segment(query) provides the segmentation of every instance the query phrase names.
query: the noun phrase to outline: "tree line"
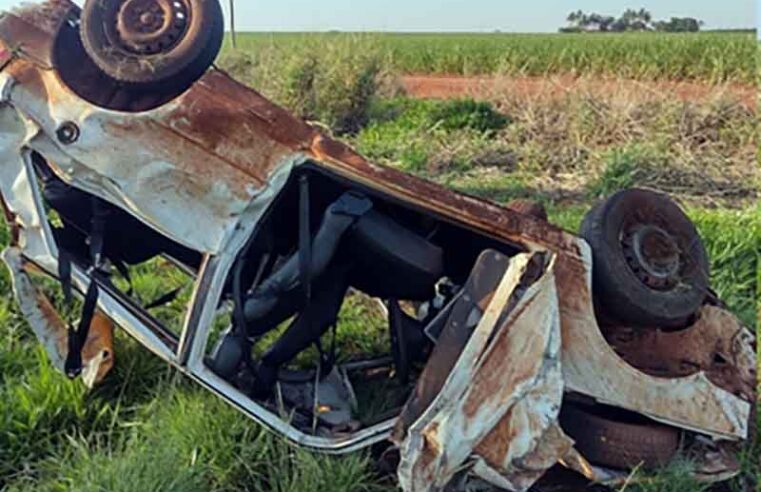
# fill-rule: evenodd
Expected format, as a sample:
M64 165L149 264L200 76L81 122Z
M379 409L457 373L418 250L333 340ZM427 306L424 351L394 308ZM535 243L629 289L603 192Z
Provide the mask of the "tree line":
M647 10L643 8L638 10L628 9L619 17L590 13L588 14L580 10L570 13L567 18L568 25L560 29L560 32L642 32L647 31L670 32L699 32L704 22L691 17L673 17L668 20L654 20L653 15Z

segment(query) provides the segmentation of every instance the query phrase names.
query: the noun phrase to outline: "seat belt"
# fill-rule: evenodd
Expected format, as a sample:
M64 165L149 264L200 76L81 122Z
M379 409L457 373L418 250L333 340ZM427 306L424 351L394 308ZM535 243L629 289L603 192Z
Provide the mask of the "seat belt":
M305 303L305 308L310 304L312 295L311 288L312 252L312 241L310 229L310 192L309 179L307 175L302 175L300 178L299 201L299 268Z
M310 185L308 175L304 174L300 177L299 200L299 268L300 280L303 291L304 300L302 312L309 312L312 301L312 241L310 223ZM335 363L336 355L336 324L332 325L333 336L331 352L325 351L319 337L314 344L319 354L320 360L320 376L323 377L330 373ZM312 321L306 318L307 329L311 332Z
M89 287L86 293L80 319L77 328L70 321L68 332L68 352L65 363L65 374L72 379L78 377L82 371L82 350L86 342L97 305L99 294L96 278L101 272L103 261L102 255L105 241L105 228L110 211L99 198L92 197L91 202L92 212L89 250L91 265L87 272L90 279ZM72 291L72 257L62 247L59 252L59 275L66 305L71 306L73 302Z

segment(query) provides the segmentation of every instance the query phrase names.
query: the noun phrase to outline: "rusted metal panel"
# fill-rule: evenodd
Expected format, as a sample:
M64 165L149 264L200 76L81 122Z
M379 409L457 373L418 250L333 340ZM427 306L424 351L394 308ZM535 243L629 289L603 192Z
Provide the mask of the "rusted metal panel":
M165 113L170 113L176 104L151 114L128 115L95 109L62 86L54 71L39 71L23 64L13 64L6 72L16 80L7 99L23 115L29 125L38 128L37 132L28 133L22 145L40 152L54 164L54 170L66 181L125 209L179 243L201 252L218 252L250 202L261 190L262 184L196 143L178 134L176 130L160 122ZM65 145L57 140L56 132L65 122L75 122L80 130L80 138L75 144Z
M560 364L560 322L552 261L548 266L545 274L528 287L512 307L510 300L523 283L533 261L531 255L519 255L513 259L490 304L439 393L429 407L411 427L401 445L402 459L399 469L400 483L406 492L432 491L444 487L472 456L480 457L485 480L497 481L496 476L503 477L498 486L511 482L514 490L527 490L546 470L557 462L570 444L556 426L563 393L563 382ZM535 469L524 468L521 463L534 463ZM498 471L494 477L484 470ZM435 367L435 358L428 363ZM564 439L566 446L557 444Z
M673 332L663 331L655 328L647 329L616 326L604 328L605 337L611 345L629 364L646 373L658 377L687 377L703 371L713 384L749 402L755 401L757 381L756 355L753 349L753 334L731 313L717 306L704 306L698 314L695 323L686 329Z
M537 414L534 409L535 400L530 397L516 405L516 409L508 413L500 423L474 451L474 463L472 473L503 489L513 491L525 491L531 487L566 455L572 451L573 442L556 423L547 426L542 422L537 422L542 416ZM522 442L533 446L533 450L527 452L515 444ZM537 438L536 428L547 427ZM536 442L526 441L532 431Z
M50 68L53 66L53 49L59 26L66 20L67 15L74 6L69 0L51 0L44 3L31 5L24 5L10 12L0 14L0 39L10 51L16 52L42 66Z
M31 265L24 260L20 249L11 246L2 253L2 258L11 273L14 293L22 313L45 350L55 368L64 373L64 365L68 351L68 327L47 297L35 287L29 275ZM94 318L86 341L83 347L82 354L83 369L82 378L86 385L91 388L104 379L114 366L113 332L113 324L102 312L98 312Z
M644 414L658 421L725 439L747 439L751 403L713 384L703 371L688 377L667 379L650 376L636 369L617 354L605 339L597 324L592 302L591 285L592 262L589 247L584 243L585 254L581 263L577 259L561 255L558 259L556 271L558 282L563 335L563 366L566 383L569 390L593 397L601 403L613 405Z

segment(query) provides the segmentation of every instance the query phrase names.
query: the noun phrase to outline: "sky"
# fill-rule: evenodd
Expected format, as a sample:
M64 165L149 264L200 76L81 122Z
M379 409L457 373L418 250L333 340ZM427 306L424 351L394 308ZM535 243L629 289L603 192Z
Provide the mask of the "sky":
M760 0L522 0L268 0L236 0L237 28L242 31L322 31L331 30L354 31L489 31L500 30L504 32L554 32L563 24L568 13L577 9L617 16L627 8L647 8L659 19L674 16L695 17L705 21L707 29L735 28L754 28L756 23L756 4ZM16 5L21 0L0 0L0 10ZM229 0L222 0L226 11Z

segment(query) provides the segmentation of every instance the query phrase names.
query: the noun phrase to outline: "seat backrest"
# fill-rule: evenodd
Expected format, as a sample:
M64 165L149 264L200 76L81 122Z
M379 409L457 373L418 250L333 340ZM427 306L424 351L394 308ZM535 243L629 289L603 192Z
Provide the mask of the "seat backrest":
M401 225L389 217L373 209L361 218L352 230L350 242L351 252L359 266L355 270L352 280L354 286L372 296L383 298L394 298L412 300L428 300L434 296L436 283L444 274L444 251L420 235Z

